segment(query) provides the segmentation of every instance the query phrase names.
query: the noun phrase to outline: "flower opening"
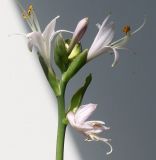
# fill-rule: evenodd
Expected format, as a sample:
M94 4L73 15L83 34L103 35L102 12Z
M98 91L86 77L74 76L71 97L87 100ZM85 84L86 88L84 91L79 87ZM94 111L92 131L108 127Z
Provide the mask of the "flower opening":
M114 22L112 22L108 23L108 22L110 15L106 17L102 24L103 25L97 24L97 26L99 29L99 30L90 48L88 53L87 60L89 61L98 56L102 53L114 53L114 60L112 64L112 68L113 67L118 63L119 59L119 54L117 50L120 49L126 49L125 46L129 40L132 35L133 35L142 29L146 22L146 20L145 18L143 22L135 31L131 32L131 29L129 25L124 26L123 30L122 30L125 34L125 36L114 42L112 42L112 41L114 37L115 32L114 27Z

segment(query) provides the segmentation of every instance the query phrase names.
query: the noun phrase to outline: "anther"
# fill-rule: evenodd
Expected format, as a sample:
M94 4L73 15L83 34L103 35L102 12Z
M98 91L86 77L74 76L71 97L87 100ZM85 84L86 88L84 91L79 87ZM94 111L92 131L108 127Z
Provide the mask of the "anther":
M24 12L23 11L22 15L24 19L27 19L28 17L26 13Z
M129 33L131 29L129 25L125 25L127 26L124 26L122 31L124 31L122 32L126 34Z
M28 8L28 10L33 10L33 7L31 3Z
M29 5L27 12L28 16L31 16L33 10L33 6L31 5Z

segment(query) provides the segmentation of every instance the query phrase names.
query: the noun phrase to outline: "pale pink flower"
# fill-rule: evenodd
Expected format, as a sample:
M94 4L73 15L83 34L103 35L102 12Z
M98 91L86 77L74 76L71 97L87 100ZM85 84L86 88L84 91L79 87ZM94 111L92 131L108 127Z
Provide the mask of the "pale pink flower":
M114 38L115 30L114 22L112 22L108 23L108 22L110 15L106 17L102 24L103 25L97 24L97 26L99 29L99 30L90 48L88 53L87 58L88 61L91 60L97 56L98 56L103 53L114 53L114 60L112 64L112 68L113 67L118 63L119 59L119 52L116 50L121 49L126 49L124 48L127 43L132 35L133 35L141 29L144 25L146 21L146 19L144 19L144 21L135 31L131 32L130 29L130 27L128 31L127 31L125 36L114 42L112 42L113 38Z
M109 154L112 152L112 147L109 142L110 142L110 139L103 138L98 136L98 134L102 132L111 129L108 127L106 127L104 122L102 121L92 120L94 121L87 121L87 120L90 116L95 110L97 106L98 105L94 104L90 103L90 104L80 106L78 110L75 112L72 111L68 112L67 117L68 120L72 127L74 128L86 136L85 142L86 141L102 141L109 145L110 149L110 151L106 153Z

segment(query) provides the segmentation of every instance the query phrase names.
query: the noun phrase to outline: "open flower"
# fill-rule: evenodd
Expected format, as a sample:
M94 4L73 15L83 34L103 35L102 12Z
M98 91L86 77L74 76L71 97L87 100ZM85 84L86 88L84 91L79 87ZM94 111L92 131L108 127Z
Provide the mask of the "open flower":
M48 24L43 32L43 33L37 31L33 31L33 32L27 34L26 36L28 39L28 47L31 52L34 46L35 48L36 50L37 48L38 53L43 57L48 66L50 66L50 60L51 46L51 42L55 36L57 34L63 31L61 30L55 31L56 20L60 17L58 16L56 17Z
M106 127L104 122L102 121L92 120L94 121L86 121L89 117L95 110L97 105L95 104L91 104L91 103L89 104L80 106L78 110L75 112L72 111L68 112L67 117L68 120L72 127L74 128L86 136L86 141L102 141L109 145L110 147L110 151L106 153L109 154L112 152L112 147L109 142L111 140L109 139L103 138L96 135L106 130L111 129L108 127Z
M55 31L56 20L60 17L58 16L56 17L48 24L42 34L38 20L32 5L29 5L27 11L23 9L23 8L20 3L18 3L20 8L23 13L23 17L27 22L29 26L32 31L31 33L26 34L26 36L28 40L28 47L30 51L32 51L34 47L41 56L42 56L48 67L50 67L50 60L51 46L51 42L58 33L65 32L74 33L66 30L59 30Z
M123 30L123 31L126 35L120 39L112 43L111 43L114 37L114 32L115 34L114 27L114 22L112 22L108 23L108 21L110 16L111 15L107 16L105 20L103 21L102 25L98 24L97 23L97 28L98 26L99 30L89 50L87 58L88 61L94 58L102 53L114 53L114 60L112 64L112 68L113 67L118 63L119 58L119 54L117 50L120 49L125 49L124 47L127 43L130 37L140 30L144 25L145 23L145 19L144 21L140 27L135 30L136 31L131 32L130 27L131 26L125 26Z

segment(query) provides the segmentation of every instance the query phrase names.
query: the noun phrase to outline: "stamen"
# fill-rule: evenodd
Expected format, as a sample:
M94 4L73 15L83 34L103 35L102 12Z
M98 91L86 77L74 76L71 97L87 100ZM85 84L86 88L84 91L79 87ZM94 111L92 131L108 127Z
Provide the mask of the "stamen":
M30 4L27 11L28 16L31 16L33 10L33 6Z
M26 34L20 33L11 33L13 34L9 34L8 37L17 36L22 36L26 37Z
M22 15L24 19L27 19L28 17L26 13L24 12L23 11Z
M124 26L122 32L123 30L123 34L124 33L127 35L130 31L131 29L129 25L125 25L127 26Z
M31 6L30 4L27 10L27 14L25 10L23 13L24 14L22 14L24 19L28 19L32 14L33 8L32 4Z
M29 16L31 16L32 11L30 10L27 11Z
M33 10L33 5L31 3L28 8L28 10Z

